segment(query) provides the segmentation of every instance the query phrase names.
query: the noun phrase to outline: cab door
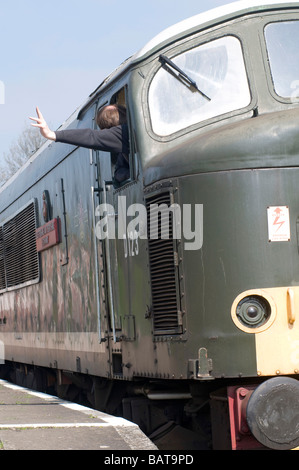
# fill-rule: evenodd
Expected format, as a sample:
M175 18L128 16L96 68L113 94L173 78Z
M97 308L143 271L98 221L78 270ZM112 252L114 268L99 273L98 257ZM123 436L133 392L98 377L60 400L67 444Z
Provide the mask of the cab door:
M121 310L120 306L121 304L121 288L119 280L119 270L118 261L120 245L121 240L118 239L119 214L117 204L117 197L115 197L115 189L113 183L113 179L112 166L110 162L110 154L106 152L97 152L98 154L100 198L100 204L95 215L99 217L97 235L102 245L103 254L105 295L105 301L107 312L109 336L115 343L120 341L122 327Z
M103 254L103 281L104 289L107 326L105 334L111 339L113 343L119 343L123 337L123 328L126 317L130 314L130 295L129 280L130 276L129 269L126 259L126 209L127 187L131 182L131 178L120 185L115 185L114 174L115 165L117 156L108 152L95 151L95 156L97 164L97 175L98 197L99 205L96 211L97 229L97 235ZM105 104L112 103L117 103L125 105L125 88L122 88L119 92L114 94ZM99 102L98 109L104 105Z

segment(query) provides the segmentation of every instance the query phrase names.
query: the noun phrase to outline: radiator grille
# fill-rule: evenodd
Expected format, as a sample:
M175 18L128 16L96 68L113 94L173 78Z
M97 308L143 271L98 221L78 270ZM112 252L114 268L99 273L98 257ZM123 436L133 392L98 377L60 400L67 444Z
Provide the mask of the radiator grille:
M163 203L168 209L171 204L170 194L167 192L158 194L147 199L146 203L147 207L147 218L148 238L152 299L152 310L154 334L178 334L182 332L182 328L179 322L179 296L177 278L177 267L175 264L175 259L173 233L173 224L171 210L166 220L161 218L161 212L152 209L156 203L160 208ZM153 225L158 227L156 238L153 238Z
M31 203L8 220L1 226L0 237L0 276L1 290L5 289L9 290L13 288L19 287L24 284L35 282L39 280L39 260L36 248L36 239L35 232L36 228L35 205L33 201Z

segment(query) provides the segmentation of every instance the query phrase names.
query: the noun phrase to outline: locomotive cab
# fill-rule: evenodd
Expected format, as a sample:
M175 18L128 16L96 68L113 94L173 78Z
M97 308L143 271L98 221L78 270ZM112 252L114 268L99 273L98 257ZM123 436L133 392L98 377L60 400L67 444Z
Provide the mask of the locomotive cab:
M152 297L153 342L160 351L157 373L167 376L169 370L177 377L199 381L193 389L194 401L204 385L212 392L212 419L217 430L223 397L220 385L230 382L235 388L226 389L227 413L230 417L230 445L236 449L252 447L291 448L298 445L297 425L289 422L282 431L285 416L290 416L289 392L293 401L291 408L296 417L290 422L297 423L297 383L283 377L298 374L297 350L299 330L296 326L298 267L298 194L296 187L299 141L298 126L298 63L295 37L299 34L298 5L275 2L255 10L250 9L190 34L185 34L177 41L162 42L132 78L134 85L142 86L143 108L133 108L139 127L143 126L139 144L147 205L166 203L171 210L177 204L181 209L189 206L194 230L197 206L202 208L202 222L193 233L201 242L188 245L188 219L181 211L179 220L181 235L168 250L173 252L175 269L171 273L162 257L157 269L157 255L166 249L162 240L158 243L148 239ZM269 388L266 400L260 399L260 415L252 411L260 392L259 384ZM170 316L165 305L165 297L176 307ZM267 420L263 409L270 400L273 396L273 409L269 404ZM224 433L215 433L214 444L218 445ZM174 290L162 280L172 276ZM253 395L245 412L241 403ZM277 410L282 399L286 407ZM156 284L156 273L159 268L160 277ZM174 228L178 220L171 216ZM282 394L274 398L279 387Z

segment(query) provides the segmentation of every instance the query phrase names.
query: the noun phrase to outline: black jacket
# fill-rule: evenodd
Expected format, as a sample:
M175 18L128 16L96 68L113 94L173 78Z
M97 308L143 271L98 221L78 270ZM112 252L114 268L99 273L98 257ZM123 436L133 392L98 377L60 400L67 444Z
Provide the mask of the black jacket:
M129 178L129 165L128 161L129 149L129 142L128 127L126 123L122 125L116 126L109 129L80 129L56 131L56 142L66 143L92 149L110 152L118 154L116 164L114 177L116 181L121 182Z

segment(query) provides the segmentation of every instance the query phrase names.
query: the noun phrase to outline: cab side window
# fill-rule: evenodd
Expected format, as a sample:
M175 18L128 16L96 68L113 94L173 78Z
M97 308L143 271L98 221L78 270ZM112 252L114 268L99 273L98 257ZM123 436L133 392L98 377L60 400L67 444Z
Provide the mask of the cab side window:
M133 179L132 163L131 162L131 145L128 109L126 103L126 89L123 88L111 97L109 101L105 103L105 106L99 107L97 111L97 120L99 127L104 128L100 125L101 119L101 109L105 109L106 105L111 105L116 106L109 116L109 118L113 123L117 121L121 126L121 137L123 144L121 152L115 153L111 152L111 177L115 188L117 188L125 185ZM103 119L107 117L104 115ZM105 112L103 111L103 116Z

